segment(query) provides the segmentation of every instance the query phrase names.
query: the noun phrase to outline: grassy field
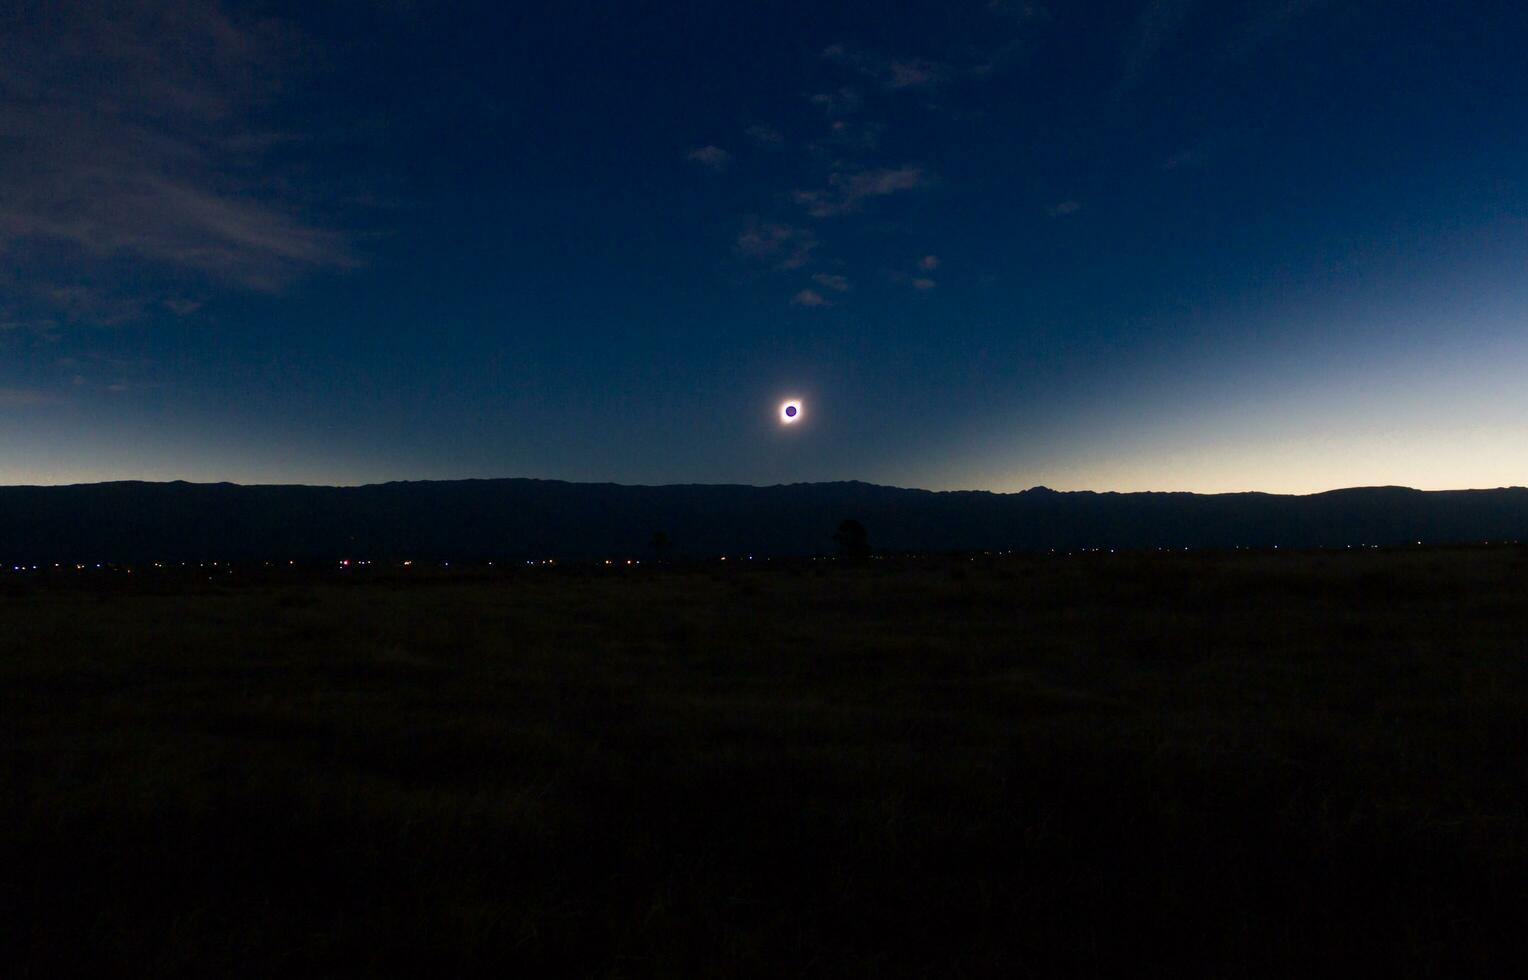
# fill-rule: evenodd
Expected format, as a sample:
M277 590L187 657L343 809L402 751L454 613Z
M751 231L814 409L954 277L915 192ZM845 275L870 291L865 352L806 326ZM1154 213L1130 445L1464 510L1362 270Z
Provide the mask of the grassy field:
M521 971L570 976L1287 976L1302 972L1453 977L1522 969L1528 934L1528 551L1487 548L1329 554L1131 555L620 570L572 569L484 575L311 575L246 584L250 575L86 578L80 586L11 586L0 611L0 971L25 978L82 974L424 976Z

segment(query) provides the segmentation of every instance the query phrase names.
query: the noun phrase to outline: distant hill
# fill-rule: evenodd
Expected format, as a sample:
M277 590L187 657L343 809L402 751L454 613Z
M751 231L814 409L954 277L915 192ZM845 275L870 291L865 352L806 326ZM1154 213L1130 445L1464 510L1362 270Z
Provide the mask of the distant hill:
M347 487L122 482L56 487L0 487L0 560L12 562L340 558L643 557L655 531L665 531L675 554L805 555L830 552L832 530L850 516L867 526L874 548L885 551L1015 549L1296 547L1528 539L1528 488L1425 492L1397 487L1357 488L1309 495L1055 492L1041 487L1017 493L937 492L846 482L771 486L711 485L632 486L521 479L390 483Z

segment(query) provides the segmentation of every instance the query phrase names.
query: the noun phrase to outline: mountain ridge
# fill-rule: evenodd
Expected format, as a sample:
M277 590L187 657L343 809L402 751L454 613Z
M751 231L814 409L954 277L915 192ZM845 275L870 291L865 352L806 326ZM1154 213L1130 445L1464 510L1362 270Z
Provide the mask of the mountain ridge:
M0 487L0 562L376 557L591 558L644 555L655 532L664 531L675 555L806 555L832 551L832 530L846 517L865 523L875 547L884 551L1069 550L1088 548L1340 547L1347 545L1528 540L1528 487L1433 491L1394 486L1342 488L1301 495L1245 491L1203 495L1185 491L926 490L850 481L782 484L618 484L513 477L389 482L351 486L124 481L73 485Z

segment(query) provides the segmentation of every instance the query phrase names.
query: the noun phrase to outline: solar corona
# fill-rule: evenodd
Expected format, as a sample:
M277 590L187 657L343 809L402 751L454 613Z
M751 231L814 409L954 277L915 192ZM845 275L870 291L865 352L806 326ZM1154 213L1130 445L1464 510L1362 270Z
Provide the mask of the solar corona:
M782 404L780 411L780 419L782 424L789 425L794 424L800 420L802 416L802 408L799 400L789 400Z

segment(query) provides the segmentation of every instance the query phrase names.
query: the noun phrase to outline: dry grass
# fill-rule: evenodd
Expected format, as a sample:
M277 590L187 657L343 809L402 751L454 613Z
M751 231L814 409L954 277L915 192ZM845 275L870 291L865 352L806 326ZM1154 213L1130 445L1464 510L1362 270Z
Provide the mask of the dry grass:
M1445 976L1497 971L1528 954L1521 923L1528 895L1528 566L1518 549L1327 555L1127 556L612 574L576 572L423 582L298 580L257 585L25 591L0 599L0 954L13 977L82 972L205 975L461 975L520 968L566 975L1279 975L1350 972Z

